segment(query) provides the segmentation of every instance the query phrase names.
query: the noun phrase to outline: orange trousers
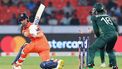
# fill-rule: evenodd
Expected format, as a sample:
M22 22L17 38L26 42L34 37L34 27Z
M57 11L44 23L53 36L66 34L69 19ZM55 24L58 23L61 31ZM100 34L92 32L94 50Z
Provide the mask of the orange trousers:
M40 40L36 40L34 41L33 41L27 44L26 45L23 49L24 54L28 55L30 53L38 53L40 57L40 60L41 58L43 62L44 61L50 60L50 47L48 43L48 41Z

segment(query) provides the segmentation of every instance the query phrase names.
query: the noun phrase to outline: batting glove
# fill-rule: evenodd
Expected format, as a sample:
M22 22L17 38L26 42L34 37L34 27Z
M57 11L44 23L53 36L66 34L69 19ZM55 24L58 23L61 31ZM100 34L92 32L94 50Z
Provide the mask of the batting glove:
M37 29L37 25L31 25L29 28L30 35L31 34L34 36L36 36L38 32Z

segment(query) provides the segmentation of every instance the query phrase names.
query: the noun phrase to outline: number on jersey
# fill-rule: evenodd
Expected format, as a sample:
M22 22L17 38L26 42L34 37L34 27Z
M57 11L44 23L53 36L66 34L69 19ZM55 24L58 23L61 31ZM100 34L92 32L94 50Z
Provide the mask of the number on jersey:
M108 25L113 25L113 23L110 17L103 17L102 16L101 21L103 21Z

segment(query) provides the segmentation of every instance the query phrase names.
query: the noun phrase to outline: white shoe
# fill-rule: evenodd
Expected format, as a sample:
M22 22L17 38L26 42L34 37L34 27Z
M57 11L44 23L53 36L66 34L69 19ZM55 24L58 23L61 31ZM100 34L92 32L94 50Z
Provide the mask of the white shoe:
M18 66L12 65L12 69L22 69L21 66Z
M106 67L106 65L107 64L103 63L99 66L104 67Z
M58 64L56 68L54 69L62 69L64 65L64 61L62 60L58 60Z

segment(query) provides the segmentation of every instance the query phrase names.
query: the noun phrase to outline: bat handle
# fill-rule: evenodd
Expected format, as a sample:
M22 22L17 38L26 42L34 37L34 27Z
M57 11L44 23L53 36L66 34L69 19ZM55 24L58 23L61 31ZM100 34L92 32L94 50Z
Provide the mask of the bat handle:
M39 18L35 18L35 19L33 23L35 25L37 25L38 24L40 19Z

